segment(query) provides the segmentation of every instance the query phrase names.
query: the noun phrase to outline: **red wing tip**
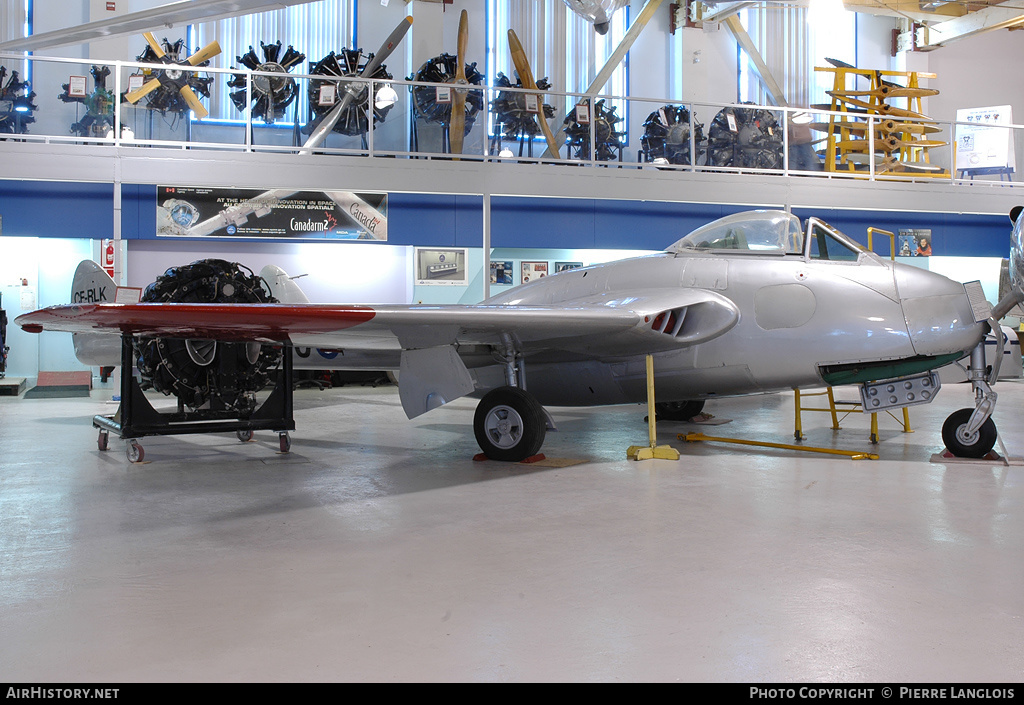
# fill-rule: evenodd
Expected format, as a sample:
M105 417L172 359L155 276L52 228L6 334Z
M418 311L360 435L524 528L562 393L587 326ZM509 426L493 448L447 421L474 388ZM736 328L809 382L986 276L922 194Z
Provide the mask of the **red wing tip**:
M39 324L35 323L27 323L22 325L22 329L26 332L31 333L35 333L37 334L43 332L43 326Z

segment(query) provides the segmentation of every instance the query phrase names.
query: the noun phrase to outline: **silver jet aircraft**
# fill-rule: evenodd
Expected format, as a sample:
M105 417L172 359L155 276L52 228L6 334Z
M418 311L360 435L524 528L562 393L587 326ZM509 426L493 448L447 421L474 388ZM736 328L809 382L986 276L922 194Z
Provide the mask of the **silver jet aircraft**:
M255 342L344 351L333 366L399 370L399 396L409 419L466 395L482 395L474 420L475 436L488 458L517 461L537 454L553 421L544 406L586 406L645 402L647 395L646 356L653 355L659 417L693 416L702 399L803 388L860 384L865 410L881 410L931 401L940 386L934 369L969 356L968 376L975 390L975 407L955 411L944 424L943 441L956 455L982 457L993 447L997 433L991 418L996 396L990 387L998 372L986 365L983 338L994 322L1022 298L1020 223L1013 229L1013 292L992 310L976 282L965 285L928 271L884 259L817 218L800 219L784 211L749 211L722 218L693 231L661 253L565 271L522 285L475 305L333 305L308 303L280 270L263 272L282 304L78 304L50 307L15 319L27 331L51 330L110 335L116 351L120 334Z

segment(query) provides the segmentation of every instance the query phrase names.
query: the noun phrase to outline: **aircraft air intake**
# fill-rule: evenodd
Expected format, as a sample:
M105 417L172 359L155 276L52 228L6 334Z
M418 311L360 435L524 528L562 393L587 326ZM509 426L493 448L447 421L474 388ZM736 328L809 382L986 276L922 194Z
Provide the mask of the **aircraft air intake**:
M686 306L661 312L653 320L652 327L655 331L675 337L679 336L686 318L687 311Z

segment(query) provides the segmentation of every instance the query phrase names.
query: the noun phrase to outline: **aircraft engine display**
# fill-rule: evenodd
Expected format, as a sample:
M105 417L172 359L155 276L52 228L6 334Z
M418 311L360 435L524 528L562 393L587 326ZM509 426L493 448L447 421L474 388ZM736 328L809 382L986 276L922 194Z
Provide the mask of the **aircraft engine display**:
M164 113L171 112L183 117L194 108L198 117L204 117L209 113L199 101L200 97L208 99L210 95L210 85L214 79L192 71L184 70L180 67L208 66L210 62L209 56L219 52L219 45L215 43L190 57L185 52L185 43L182 38L172 43L165 37L158 43L152 34L146 33L146 47L137 58L138 62L167 65L164 69L143 69L146 85L126 94L124 98L133 104L146 96L146 107Z
M85 96L71 94L70 84L62 84L63 92L57 96L62 101L66 103L76 102L85 106L86 114L78 121L71 125L71 133L84 137L105 138L107 134L113 127L113 111L117 98L106 86L106 80L110 73L110 68L106 66L101 67L93 65L90 72L93 77L94 85L93 91Z
M588 110L588 100L581 101L564 120L566 139L571 155L578 159L605 161L611 161L618 157L624 144L625 131L617 131L616 127L623 119L617 115L615 105L607 110L604 99L596 101L593 111ZM594 120L593 131L596 149L592 151L590 146L591 132L590 120ZM580 118L583 112L587 113L586 120Z
M8 79L6 67L0 65L0 133L17 134L25 134L28 130L28 125L36 120L32 113L39 107L33 103L36 93L31 91L28 81L21 81L17 71L12 70Z
M344 80L349 77L387 80L393 78L382 63L367 75L364 70L374 55L363 56L361 49L343 49L338 53L332 52L311 66L310 74L321 77L311 80L308 90L308 99L313 118L302 130L308 134L325 118L349 90L355 95L334 126L331 131L350 136L363 135L368 132L367 99L371 84ZM374 127L383 122L395 102L375 98L373 106L373 121ZM380 92L384 84L375 82L372 86L375 92Z
M772 112L758 108L735 108L729 107L720 111L713 120L709 130L708 149L708 165L765 169L780 169L783 165L783 129Z
M304 60L306 55L296 51L291 45L281 54L281 40L273 44L260 43L264 58L261 62L252 46L243 56L236 57L238 62L246 68L254 71L280 74L279 76L257 75L252 78L252 109L254 118L261 118L266 124L271 124L284 115L284 111L296 98L298 91L295 80L287 74ZM235 74L227 83L228 87L235 89L230 95L232 102L239 111L245 111L248 101L246 86L247 82L245 74Z
M524 88L522 80L518 76L515 84L502 73L498 73L494 85L499 91L492 104L497 125L503 139L512 140L537 137L542 131L536 119L537 111L530 109L532 100L537 97L529 94L511 91L502 91L501 88ZM538 106L543 110L544 120L554 117L554 108L546 103ZM536 82L537 89L546 90L552 87L545 77Z
M643 154L647 162L661 163L657 160L665 160L668 164L693 165L691 154L691 131L695 147L699 150L704 138L703 125L695 120L691 124L691 113L686 107L674 105L666 105L650 114L644 124L644 133L641 139Z
M280 348L256 343L228 343L208 340L136 337L134 343L143 389L152 388L166 395L174 395L188 408L197 409L207 404L212 408L232 410L244 416L255 408L254 394L269 383L270 372L277 366L281 356ZM265 282L242 265L206 258L185 266L169 269L146 288L141 301L151 303L276 303Z
M452 118L453 98L442 96L444 90L433 86L414 87L412 93L415 112L417 117L427 122L436 122L448 127ZM458 58L454 55L444 53L424 63L411 80L428 83L453 83L451 91L455 90L454 83L458 66ZM477 113L483 108L484 100L482 91L471 91L466 94L465 103L465 111L464 134L468 134L474 123ZM474 62L464 66L466 83L473 85L480 85L484 77Z

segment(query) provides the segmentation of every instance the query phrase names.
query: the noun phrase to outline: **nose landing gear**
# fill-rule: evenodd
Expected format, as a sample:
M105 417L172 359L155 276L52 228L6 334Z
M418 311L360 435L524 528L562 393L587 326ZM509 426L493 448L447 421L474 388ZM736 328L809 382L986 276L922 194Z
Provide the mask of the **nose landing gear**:
M969 458L983 458L991 451L997 439L997 432L995 424L991 418L997 399L997 395L990 386L996 382L1003 353L1003 339L999 327L993 320L989 324L996 333L997 348L996 357L990 370L986 363L985 340L978 344L971 352L967 378L971 383L975 393L975 409L966 408L956 411L947 418L942 427L942 438L948 450L958 457Z

